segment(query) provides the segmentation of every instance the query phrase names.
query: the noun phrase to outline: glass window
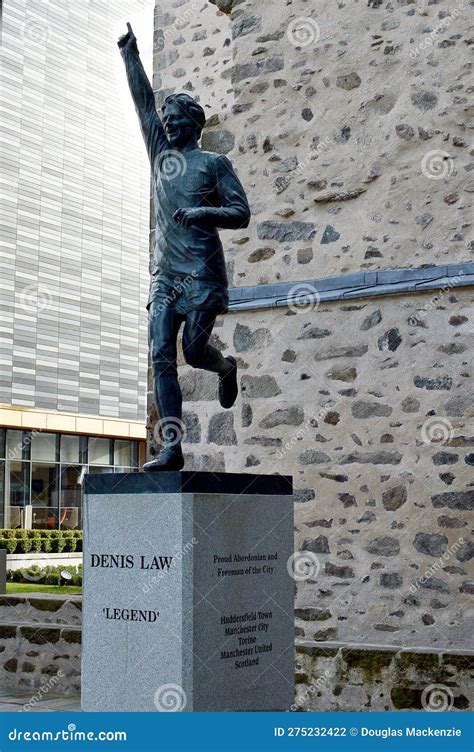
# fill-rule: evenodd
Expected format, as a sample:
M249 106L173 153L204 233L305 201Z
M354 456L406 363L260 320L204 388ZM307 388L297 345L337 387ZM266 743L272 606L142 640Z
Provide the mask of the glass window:
M80 454L80 463L87 464L88 460L88 436L79 436Z
M29 463L17 461L7 461L6 479L7 483L6 491L7 503L13 506L22 506L29 503Z
M81 462L80 455L80 436L62 435L60 439L60 458L62 463L70 463L72 464Z
M139 451L141 442L135 441L131 441L131 457L132 461L131 463L133 467L138 468L139 466Z
M31 459L34 461L55 462L57 458L56 456L57 434L40 432L32 432L31 437Z
M42 506L52 508L57 508L58 504L58 465L46 463L31 463L31 502L33 506Z
M112 473L114 472L114 468L110 466L90 466L88 472L91 474L95 474Z
M82 466L69 466L65 467L61 466L61 507L81 506L81 486L79 482L82 470Z
M45 507L34 507L32 511L32 529L58 529L58 510Z
M129 466L132 464L131 455L131 446L130 441L122 440L114 440L114 464L121 466Z
M4 513L6 501L5 496L5 462L0 460L0 529L5 527Z
M29 503L29 472L30 466L28 462L12 461L5 462L5 507L6 513L5 526L8 528L21 528L25 526L25 505Z
M7 430L6 451L6 458L10 460L22 460L23 440L23 432L19 430Z
M61 509L60 518L60 529L74 529L81 528L82 524L82 511L80 507L72 507L66 508L66 507Z
M0 429L0 458L4 458L5 456L6 433L5 429Z
M97 438L89 438L89 445L88 449L89 459L89 464L94 465L111 465L111 442L109 439Z

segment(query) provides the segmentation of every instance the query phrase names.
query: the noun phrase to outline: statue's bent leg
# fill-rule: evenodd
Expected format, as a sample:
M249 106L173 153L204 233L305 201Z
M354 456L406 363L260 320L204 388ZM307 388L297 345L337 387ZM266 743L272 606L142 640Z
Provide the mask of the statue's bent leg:
M229 408L234 404L238 394L237 375L237 364L234 358L230 356L224 358L217 348L208 343L216 318L216 313L211 310L197 310L187 313L183 335L183 352L186 362L193 367L208 370L219 374L219 400L222 407Z
M193 367L211 371L218 373L225 373L228 369L228 365L225 359L217 348L209 344L209 339L216 320L216 313L211 310L197 310L186 313L185 325L183 335L183 352L186 362Z
M172 306L157 302L152 302L149 309L149 326L150 354L153 372L154 396L165 446L180 444L181 440L180 429L182 422L182 395L177 376L177 336L184 316L177 313Z

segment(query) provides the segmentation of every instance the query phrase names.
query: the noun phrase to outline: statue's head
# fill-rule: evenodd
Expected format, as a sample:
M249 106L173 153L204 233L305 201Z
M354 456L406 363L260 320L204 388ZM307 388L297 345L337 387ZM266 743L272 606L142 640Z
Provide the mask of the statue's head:
M163 118L163 123L168 140L173 147L181 147L193 140L199 139L206 120L206 116L203 108L190 96L184 93L179 93L170 95L166 98L162 106Z

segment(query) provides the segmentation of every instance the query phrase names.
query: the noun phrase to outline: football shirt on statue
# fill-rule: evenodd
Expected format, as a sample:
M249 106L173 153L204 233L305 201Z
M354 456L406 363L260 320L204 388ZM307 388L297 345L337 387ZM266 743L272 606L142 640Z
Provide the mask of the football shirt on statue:
M156 111L154 96L137 52L125 47L122 53L125 63L129 85L138 115L152 170L153 198L155 217L155 243L151 268L150 303L158 287L159 275L184 278L189 277L227 288L227 278L222 244L216 227L226 227L226 218L242 218L242 227L247 225L250 212L245 192L227 157L197 148L183 152L173 149L168 141L161 121ZM213 207L213 222L204 222L187 227L177 223L172 217L178 208Z

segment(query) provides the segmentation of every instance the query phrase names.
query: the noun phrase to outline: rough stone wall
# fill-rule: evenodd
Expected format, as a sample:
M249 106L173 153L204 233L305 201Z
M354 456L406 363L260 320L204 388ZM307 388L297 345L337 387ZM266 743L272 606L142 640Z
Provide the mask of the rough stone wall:
M297 635L318 640L367 640L371 643L468 647L473 628L466 622L474 583L469 577L469 562L473 554L469 524L474 503L472 476L474 438L472 434L473 396L470 390L469 309L473 302L471 293L460 289L443 294L436 303L428 296L400 296L370 301L322 304L316 309L281 309L224 316L216 335L224 350L236 352L241 370L241 393L234 410L223 412L216 401L217 377L203 371L182 369L188 448L199 469L218 469L236 472L292 473L296 490L296 549L317 567L313 577L298 582L296 603Z
M296 695L292 711L305 710L322 712L363 710L378 711L465 711L470 709L474 700L472 689L473 671L474 667L472 655L424 651L401 650L368 646L364 648L304 645L298 645L297 650Z
M241 370L241 394L234 410L223 413L216 401L216 377L179 364L186 411L188 466L197 469L293 474L297 493L295 545L311 574L297 582L297 635L310 639L466 648L470 639L467 600L474 587L468 568L473 552L467 515L472 509L472 399L469 395L470 290L446 289L436 294L411 295L232 314L219 320L214 339L224 352L236 352ZM158 104L167 90L184 89L198 97L209 114L202 147L228 154L248 191L254 218L248 230L223 233L233 286L310 279L360 270L451 263L469 259L471 218L467 204L473 185L469 170L468 3L391 1L351 2L234 2L231 16L218 11L214 4L165 1L157 15L155 82Z
M234 286L319 277L360 270L448 263L469 259L471 218L468 202L474 186L470 168L472 115L469 111L472 31L472 10L470 0L433 0L319 1L293 0L289 4L278 0L234 2L231 16L220 13L214 5L196 0L164 0L156 17L155 87L159 95L178 88L199 97L209 116L203 147L224 152L234 161L249 194L254 218L248 230L223 233L228 259L234 263Z
M81 662L81 629L77 627L62 627L58 625L43 626L33 623L29 625L4 624L0 626L0 651L1 655L0 680L2 688L32 689L31 699L26 698L24 709L28 711L33 709L38 700L47 697L48 693L79 694L80 690Z

